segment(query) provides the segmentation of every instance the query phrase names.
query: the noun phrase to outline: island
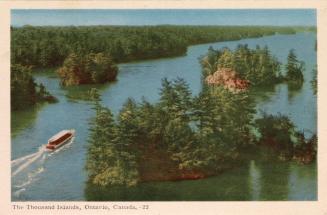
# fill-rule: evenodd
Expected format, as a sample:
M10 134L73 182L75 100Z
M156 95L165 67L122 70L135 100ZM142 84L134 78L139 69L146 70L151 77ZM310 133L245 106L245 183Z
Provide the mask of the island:
M173 26L169 25L151 26L67 26L63 27L55 26L27 26L20 27L11 27L11 60L12 64L18 64L24 66L36 68L56 68L57 73L61 80L61 86L67 86L89 84L100 84L116 80L118 70L117 63L148 59L177 56L185 54L189 45L213 42L236 40L247 38L259 37L276 34L294 34L300 31L315 31L315 28L299 27L253 26ZM237 58L239 54L261 55L271 62L265 62L267 67L263 68L265 78L260 78L261 83L250 76L254 73L249 71L247 79L259 85L263 84L267 81L277 81L280 77L275 74L279 64L276 60L269 58L269 51L265 48L256 50L257 53L249 53L246 46L240 46L233 57ZM223 51L215 54L221 55L226 62L221 64L228 64L231 53L229 49ZM294 73L290 73L288 77L288 81L294 81L294 78L298 79L297 71L301 70L301 67L292 67ZM15 100L26 95L21 94L12 98L15 111L18 106L14 104L22 102ZM36 102L32 94L26 103L32 104ZM47 101L54 101L55 99L47 97ZM236 65L238 71L244 71ZM14 95L19 94L20 91L16 91ZM268 71L274 71L271 75ZM31 105L23 105L22 108L26 106ZM43 85L42 89L46 90Z
M11 67L11 110L13 111L25 109L33 106L39 103L45 102L54 103L58 100L48 92L43 84L37 84L34 79L32 75L32 69L27 66L23 66L19 64L12 64Z
M93 53L83 56L78 55L72 52L65 60L62 67L59 68L57 72L61 80L61 85L66 86L86 84L93 84L104 83L109 81L113 81L116 79L118 68L112 59L110 55L107 55L103 53L99 53L95 54Z
M280 65L274 57L270 55L268 47L253 50L241 45L234 51L226 49L215 51L211 48L201 62L203 66L203 76L202 89L199 95L193 96L185 80L179 78L171 81L163 79L158 102L153 104L144 99L140 104L129 98L115 118L110 109L101 105L100 96L96 89L90 90L90 97L94 98L94 107L96 114L90 125L89 145L86 166L88 177L86 192L90 199L101 199L101 194L95 196L94 193L103 193L106 189L114 190L118 187L132 187L140 183L154 181L194 180L216 175L238 166L244 161L257 156L270 157L281 160L293 160L303 164L311 163L316 159L317 149L317 137L314 133L310 138L306 138L303 132L297 130L289 118L282 115L276 116L263 113L260 117L256 112L255 105L250 86L271 85L287 79L280 73ZM238 60L232 61L237 56ZM293 51L289 52L294 55Z

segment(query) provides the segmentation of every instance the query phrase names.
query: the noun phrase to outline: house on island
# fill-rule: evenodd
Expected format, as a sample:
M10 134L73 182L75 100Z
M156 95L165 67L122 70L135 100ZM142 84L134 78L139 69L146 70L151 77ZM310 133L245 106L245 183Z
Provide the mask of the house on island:
M219 68L216 72L211 75L207 76L205 80L208 85L212 85L223 86L224 88L229 90L233 92L242 92L246 90L247 90L251 83L247 80L241 79L238 75L233 69L229 68Z

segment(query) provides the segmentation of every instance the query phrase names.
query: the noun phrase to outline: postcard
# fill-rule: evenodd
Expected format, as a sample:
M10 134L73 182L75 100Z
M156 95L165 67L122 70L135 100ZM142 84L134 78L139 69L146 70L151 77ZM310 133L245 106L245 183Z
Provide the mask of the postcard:
M326 45L327 3L323 1L269 1L75 1L0 1L1 32L1 136L1 214L218 214L327 214L326 199L326 139L324 110L326 81Z

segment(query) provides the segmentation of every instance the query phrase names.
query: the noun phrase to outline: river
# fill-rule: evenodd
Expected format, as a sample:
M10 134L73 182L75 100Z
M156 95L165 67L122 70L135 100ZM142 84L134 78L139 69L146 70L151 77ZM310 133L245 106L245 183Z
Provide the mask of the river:
M38 105L35 109L16 112L12 115L11 136L11 155L13 160L35 153L33 163L30 158L23 162L29 164L19 169L12 167L12 171L17 173L12 178L12 201L78 201L85 200L84 193L87 176L84 168L86 156L89 121L94 115L91 103L81 98L91 86L84 86L63 88L59 86L59 80L51 69L47 71L38 72L33 75L38 83L43 83L50 92L59 99L59 103ZM110 108L116 114L129 96L139 102L144 97L149 101L154 102L158 100L158 95L162 78L166 77L170 79L181 77L187 81L195 96L200 90L201 68L199 62L199 57L205 55L210 45L214 48L228 47L232 49L239 44L248 44L250 48L267 45L280 62L285 63L289 50L294 49L299 59L305 61L305 82L301 90L289 90L287 84L278 84L273 89L256 91L257 110L275 114L280 113L288 115L298 128L308 135L317 131L317 99L311 88L310 82L313 75L312 70L316 64L316 54L314 48L317 34L311 33L300 33L293 35L277 35L255 38L190 46L185 56L120 64L118 77L116 82L103 85L97 85L102 97L102 103ZM141 184L134 189L135 199L144 200L317 200L317 171L316 164L306 165L300 165L290 162L268 162L257 160L252 160L237 168L217 176L199 180L174 182L158 182ZM44 153L40 147L48 141L49 137L61 130L69 128L76 128L76 137L73 142L54 153Z

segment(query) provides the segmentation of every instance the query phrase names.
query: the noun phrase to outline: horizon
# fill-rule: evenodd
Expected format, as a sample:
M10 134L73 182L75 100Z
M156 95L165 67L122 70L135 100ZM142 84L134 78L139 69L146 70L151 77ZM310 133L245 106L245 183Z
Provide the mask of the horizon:
M317 27L316 9L56 9L52 10L46 9L15 9L11 11L11 27L36 26L36 27L45 26L56 26L60 27L69 26L162 26L166 25L183 26L254 26L301 27Z
M312 25L282 25L284 26L278 25L201 25L173 24L167 24L147 25L114 25L116 24L100 25L95 24L93 25L35 25L25 24L27 25L17 26L10 25L10 27L16 28L33 27L64 27L113 27L153 27L168 26L181 27L185 26L192 27L278 27L283 28L283 27L287 28L288 27L311 28L315 28L318 26Z

